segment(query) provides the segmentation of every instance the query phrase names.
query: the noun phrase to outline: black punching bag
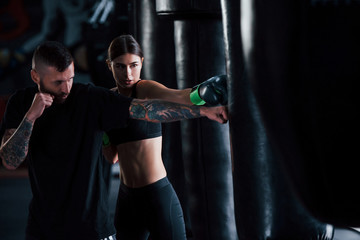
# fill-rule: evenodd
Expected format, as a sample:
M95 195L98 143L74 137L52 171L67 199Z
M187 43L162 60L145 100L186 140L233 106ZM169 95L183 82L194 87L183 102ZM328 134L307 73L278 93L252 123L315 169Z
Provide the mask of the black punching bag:
M229 142L228 125L222 125L216 122L204 118L181 122L182 134L183 161L184 161L189 212L193 239L200 240L222 239L227 240L237 239L233 211L233 197ZM218 1L194 1L190 2L181 0L175 1L167 1L157 0L156 4L158 14L164 18L174 20L174 31L176 62L176 71L179 88L191 87L214 75L225 73L225 60L224 56L222 28Z
M306 208L318 219L339 226L360 226L360 197L358 193L360 164L359 157L359 93L355 84L360 78L360 37L358 33L360 28L360 7L358 1L328 1L278 0L272 1L242 0L242 13L247 14L248 18L242 21L242 29L249 29L248 36L243 35L244 56L249 80L252 84L268 136L297 195Z
M139 43L142 48L144 55L144 59L142 73L142 79L154 80L161 83L170 88L177 88L175 65L175 58L173 22L168 20L161 19L157 16L155 8L155 0L138 0L129 2L130 15L129 20L131 33ZM188 232L189 219L188 221L187 199L185 193L185 184L184 167L181 155L182 154L181 139L180 121L171 123L162 124L162 134L163 138L162 147L162 156L165 167L167 171L167 175L175 190L181 203L184 214L185 224Z
M248 63L244 62L242 42L247 32L241 30L241 20L245 20L249 11L240 16L240 1L222 0L224 35L226 49L227 69L229 80L229 103L230 119L231 149L233 161L234 190L236 223L239 239L244 240L250 239L254 240L271 239L275 240L332 239L333 227L320 222L312 217L303 207L291 190L282 167L279 167L278 157L274 154L264 127L256 100L250 84L250 79L247 71Z

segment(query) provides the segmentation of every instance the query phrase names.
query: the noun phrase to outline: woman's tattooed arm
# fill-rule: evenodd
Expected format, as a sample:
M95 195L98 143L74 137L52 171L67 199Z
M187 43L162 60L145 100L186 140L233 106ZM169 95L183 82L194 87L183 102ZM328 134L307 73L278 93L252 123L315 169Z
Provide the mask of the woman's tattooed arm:
M181 120L186 119L198 118L202 116L200 112L200 106L190 106L176 103L160 101L161 100L147 100L133 99L132 103L130 107L130 118L131 118L153 122L169 122Z
M12 170L16 169L25 159L27 155L28 151L30 138L32 131L34 122L30 121L25 117L17 129L7 129L3 137L0 149L0 156L2 160L5 167Z

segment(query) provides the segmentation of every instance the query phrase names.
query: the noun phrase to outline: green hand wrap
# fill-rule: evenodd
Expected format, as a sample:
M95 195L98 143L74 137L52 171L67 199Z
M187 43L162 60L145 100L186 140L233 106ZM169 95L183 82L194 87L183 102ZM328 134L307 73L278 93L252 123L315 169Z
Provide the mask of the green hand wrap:
M104 147L109 146L110 145L110 141L108 135L105 133L104 132L102 142Z
M191 102L195 105L204 105L206 103L200 96L198 92L198 89L200 85L196 85L198 86L194 86L190 94L190 98Z

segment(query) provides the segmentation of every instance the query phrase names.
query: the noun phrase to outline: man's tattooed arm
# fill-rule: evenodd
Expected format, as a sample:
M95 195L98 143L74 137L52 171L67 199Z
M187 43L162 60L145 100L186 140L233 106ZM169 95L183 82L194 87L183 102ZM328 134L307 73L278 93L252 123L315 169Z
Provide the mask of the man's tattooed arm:
M186 119L198 118L202 116L200 112L200 106L190 106L176 103L160 101L161 100L147 100L133 99L130 108L130 118L148 121L153 122L169 122L181 120Z
M226 123L228 120L228 114L226 106L205 107L203 106L185 105L177 103L161 101L162 100L147 100L133 99L130 106L129 110L131 118L153 122L169 122L202 117L207 117L208 119L216 121L220 123Z
M25 159L27 155L28 151L30 138L32 131L34 122L30 121L25 117L17 129L8 129L6 130L1 143L0 152L0 156L4 165L8 169L13 170L17 168Z

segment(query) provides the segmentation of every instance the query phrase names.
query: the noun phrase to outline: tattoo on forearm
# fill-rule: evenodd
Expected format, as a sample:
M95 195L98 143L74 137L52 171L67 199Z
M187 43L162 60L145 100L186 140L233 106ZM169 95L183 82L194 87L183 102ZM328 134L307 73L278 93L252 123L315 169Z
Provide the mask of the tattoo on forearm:
M6 137L6 141L2 145L0 149L0 155L8 166L12 168L17 168L25 159L27 155L28 151L30 138L32 131L33 126L33 122L30 121L25 117L15 132L9 137L10 131L4 137L4 141Z
M149 121L154 122L169 122L181 120L185 119L189 119L201 117L200 112L200 108L197 106L189 106L181 104L156 100L146 100L148 101L136 100L134 99L130 107L130 117L136 119Z

